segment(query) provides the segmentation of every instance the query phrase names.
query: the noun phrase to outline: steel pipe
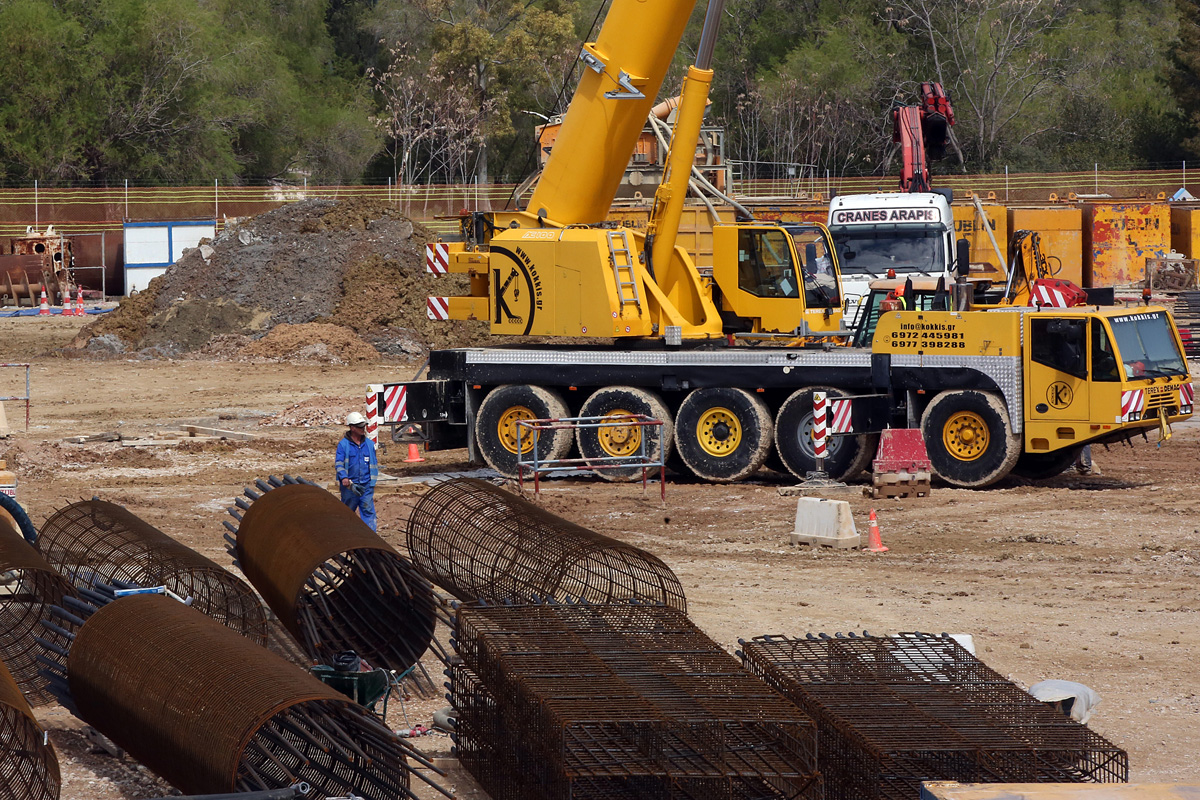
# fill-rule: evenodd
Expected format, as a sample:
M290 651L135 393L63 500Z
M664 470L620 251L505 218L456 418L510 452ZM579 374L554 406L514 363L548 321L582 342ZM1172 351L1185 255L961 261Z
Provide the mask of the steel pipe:
M267 615L260 600L246 583L214 562L172 538L122 507L113 503L93 499L70 505L56 512L42 526L36 545L47 561L79 589L94 589L98 584L149 587L163 586L183 599L189 599L193 607L257 643L266 645L268 631Z
M58 661L78 715L151 770L182 791L199 794L280 790L302 781L311 785L313 797L357 796L371 800L411 799L409 755L423 758L413 746L395 736L369 712L299 668L200 613L160 594L122 597L90 613L71 639L67 659Z
M414 508L406 527L407 546L415 566L430 580L463 601L511 602L526 603L548 598L603 603L630 601L664 605L686 612L686 599L679 579L660 559L641 549L587 529L556 516L518 496L480 480L467 478L441 482L425 494Z
M237 527L236 545L233 552L244 573L311 658L328 664L340 651L353 650L372 666L402 671L418 662L432 641L435 624L435 602L430 584L406 560L327 490L304 483L287 483L278 487L264 483L268 490L254 500Z
M57 758L31 708L4 663L0 661L0 797L28 800L57 800L60 794L61 780Z
M0 656L17 688L33 706L43 705L53 699L46 687L46 679L40 675L36 657L37 648L34 637L40 632L39 622L50 619L50 606L63 604L65 598L73 594L73 589L51 566L24 537L12 516L3 513L0 517Z

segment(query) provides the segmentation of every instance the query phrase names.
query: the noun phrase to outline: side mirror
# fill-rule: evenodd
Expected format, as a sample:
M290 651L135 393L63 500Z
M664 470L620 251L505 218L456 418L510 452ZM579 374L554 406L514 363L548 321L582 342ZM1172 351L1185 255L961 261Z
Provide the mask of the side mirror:
M965 238L960 238L956 243L955 273L960 278L964 278L969 274L970 264L970 242Z

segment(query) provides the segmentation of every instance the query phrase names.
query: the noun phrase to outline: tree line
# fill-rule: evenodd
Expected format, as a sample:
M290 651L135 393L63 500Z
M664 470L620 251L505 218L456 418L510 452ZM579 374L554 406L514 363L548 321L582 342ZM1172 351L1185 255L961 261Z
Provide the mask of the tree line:
M8 98L0 107L0 180L47 185L226 182L518 182L536 167L534 126L567 108L578 72L580 42L595 37L610 0L5 0L0 5L0 79ZM956 116L953 147L934 171L1065 171L1092 167L1150 167L1200 157L1200 0L727 0L717 49L710 121L726 128L726 156L747 165L792 165L825 176L895 174L897 151L891 139L890 109L917 102L920 81L937 80L950 92ZM675 94L698 41L705 8L700 2L661 94Z

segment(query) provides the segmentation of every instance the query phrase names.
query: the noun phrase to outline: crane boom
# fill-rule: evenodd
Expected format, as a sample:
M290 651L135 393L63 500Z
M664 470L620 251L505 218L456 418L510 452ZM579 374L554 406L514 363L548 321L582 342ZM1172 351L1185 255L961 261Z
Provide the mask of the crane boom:
M595 43L584 43L580 58L586 67L565 117L558 138L528 205L529 212L559 225L600 223L605 220L617 192L624 169L661 86L695 4L695 0L614 0Z

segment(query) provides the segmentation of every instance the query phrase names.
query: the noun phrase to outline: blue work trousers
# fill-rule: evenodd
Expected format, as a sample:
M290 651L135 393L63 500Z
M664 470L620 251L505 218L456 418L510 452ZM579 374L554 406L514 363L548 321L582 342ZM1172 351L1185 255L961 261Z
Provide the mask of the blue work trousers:
M352 487L341 486L340 491L341 500L352 512L357 510L362 520L373 531L377 531L376 512L373 498L374 488L366 488L361 496L357 495Z

